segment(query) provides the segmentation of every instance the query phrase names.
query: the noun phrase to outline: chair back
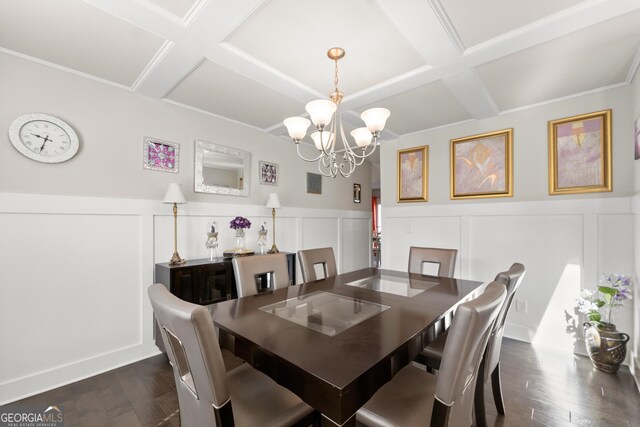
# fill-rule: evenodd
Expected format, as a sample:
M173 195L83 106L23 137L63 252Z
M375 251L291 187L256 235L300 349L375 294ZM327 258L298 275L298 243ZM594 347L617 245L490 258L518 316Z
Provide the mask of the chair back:
M272 290L289 286L290 282L286 256L280 252L276 254L260 255L241 257L237 257L232 260L237 289L238 297L254 295L259 292L259 284L263 283L267 283Z
M453 277L455 268L455 264L457 253L457 249L428 248L429 247L410 247L408 271L411 273L416 273L421 274L422 272L423 263L433 263L438 264L439 267L436 275L443 277Z
M506 297L506 288L502 283L493 282L487 286L484 293L475 299L462 304L458 307L448 334L444 350L434 397L441 404L448 409L448 425L457 426L472 425L473 403L478 371L491 329Z
M230 392L228 387L226 370L212 320L209 311L204 307L181 300L172 294L161 284L154 284L147 290L174 374L179 403L181 426L219 425L220 414L218 410L230 402Z
M485 378L482 380L486 381L493 371L499 362L501 347L503 338L505 321L516 292L521 283L526 271L525 267L519 263L514 263L509 270L498 274L494 280L504 284L507 291L507 295L504 303L499 313L492 332L489 338L485 359Z
M329 247L325 248L322 248L303 250L298 251L298 256L304 282L314 281L320 279L331 277L337 275L337 268L333 248ZM315 266L319 264L321 265L324 273L324 277L317 277Z

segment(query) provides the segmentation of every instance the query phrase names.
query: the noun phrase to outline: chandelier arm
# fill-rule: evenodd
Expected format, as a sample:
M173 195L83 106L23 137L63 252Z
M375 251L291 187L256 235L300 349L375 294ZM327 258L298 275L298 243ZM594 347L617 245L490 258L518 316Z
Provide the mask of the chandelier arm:
M346 177L344 178L351 176L351 175L355 170L357 165L354 162L352 157L346 154L345 155L345 160L347 161L343 161L343 165L349 164L348 165L349 167L349 171L345 173L343 170L345 168L340 167L340 172L341 176Z
M358 158L363 159L369 156L375 152L377 145L377 136L372 136L372 142L364 148L363 153L362 155L358 155L358 154L354 152L354 156ZM369 147L371 146L373 147L370 152L366 153L367 147Z
M316 162L326 156L323 154L322 153L315 158L312 158L310 159L303 156L300 150L300 147L299 142L297 142L293 141L296 143L297 152L299 157L303 160L309 162Z
M340 123L339 127L343 145L345 151L354 154L352 147L350 145L348 140L345 135L344 130L343 123L342 125L341 114L340 116Z
M328 177L334 178L336 176L336 172L331 166L331 162L328 166L324 161L325 160L323 157L322 161L318 161L318 169L321 174L322 175Z
M337 106L336 113L334 113L334 119L331 123L328 131L329 139L330 141L331 135L334 135L334 140L330 151L326 151L329 148L330 144L326 144L326 147L322 142L322 138L324 127L318 127L318 129L321 133L320 134L320 138L321 144L320 151L326 156L330 157L335 151L336 153L335 146L337 142L336 126L336 122L340 116L338 112L341 105L338 102Z

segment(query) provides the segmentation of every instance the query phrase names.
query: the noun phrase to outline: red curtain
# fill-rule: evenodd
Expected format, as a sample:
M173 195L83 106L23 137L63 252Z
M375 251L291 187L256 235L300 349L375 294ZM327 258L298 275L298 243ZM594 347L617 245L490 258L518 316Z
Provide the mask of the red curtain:
M376 232L378 228L377 208L378 202L377 197L372 197L372 228L373 232Z

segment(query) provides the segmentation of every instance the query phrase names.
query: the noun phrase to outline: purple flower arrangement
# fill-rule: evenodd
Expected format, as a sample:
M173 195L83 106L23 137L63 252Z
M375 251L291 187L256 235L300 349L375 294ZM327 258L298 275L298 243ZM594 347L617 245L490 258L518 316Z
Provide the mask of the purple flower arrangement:
M251 222L247 219L243 217L240 216L236 216L230 223L230 228L236 230L241 229L250 228L251 224Z
M580 312L586 314L589 321L600 324L612 324L614 312L617 308L622 306L624 301L631 298L631 279L623 275L613 274L607 274L599 283L597 292L588 289L584 289L577 301L577 307Z

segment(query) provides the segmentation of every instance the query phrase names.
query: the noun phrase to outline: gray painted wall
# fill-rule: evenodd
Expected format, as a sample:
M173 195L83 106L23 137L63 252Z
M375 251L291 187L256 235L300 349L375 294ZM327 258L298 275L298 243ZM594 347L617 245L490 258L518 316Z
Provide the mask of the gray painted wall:
M481 203L578 198L590 198L631 196L634 192L633 173L632 115L630 109L632 91L628 85L610 90L602 91L553 103L504 114L492 118L464 123L409 135L381 146L381 161L382 201L385 206L409 206L441 204ZM547 121L602 110L613 109L612 121L613 179L613 191L609 193L552 196L548 195L548 154ZM510 198L494 198L474 200L450 200L449 149L451 139L499 130L514 127L514 196ZM429 201L425 203L396 203L396 179L397 173L396 150L429 144Z
M293 143L287 138L268 135L258 129L236 124L208 115L137 94L43 65L0 53L0 128L4 129L4 143L0 144L0 158L4 160L0 173L0 192L155 199L162 199L169 182L180 182L188 201L264 205L270 192L278 192L283 206L330 209L369 210L369 203L353 204L353 182L362 184L362 200L369 200L371 192L371 167L367 161L349 178L323 178L323 195L306 194L306 172L317 172L317 165L299 160ZM196 139L237 147L252 152L251 197L218 196L193 192L194 143ZM74 128L80 137L81 147L76 157L62 164L42 164L28 159L17 152L9 142L7 130L13 120L20 115L36 112L50 114L66 121ZM142 166L142 144L144 135L180 144L179 174L145 170ZM258 164L260 160L277 163L280 167L279 187L258 184Z

